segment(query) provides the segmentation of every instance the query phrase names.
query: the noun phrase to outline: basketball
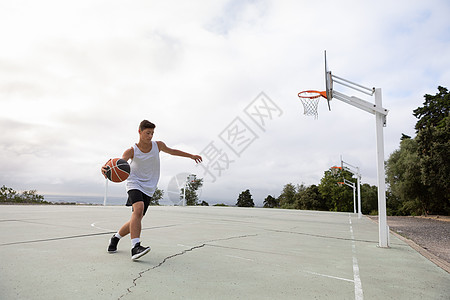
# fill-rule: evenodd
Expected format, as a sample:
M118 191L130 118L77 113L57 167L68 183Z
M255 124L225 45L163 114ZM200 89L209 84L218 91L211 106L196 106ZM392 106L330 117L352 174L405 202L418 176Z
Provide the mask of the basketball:
M120 158L113 158L115 159L110 159L106 164L107 169L106 174L107 178L112 181L118 183L123 181L127 179L130 173L130 166L127 161L124 160Z

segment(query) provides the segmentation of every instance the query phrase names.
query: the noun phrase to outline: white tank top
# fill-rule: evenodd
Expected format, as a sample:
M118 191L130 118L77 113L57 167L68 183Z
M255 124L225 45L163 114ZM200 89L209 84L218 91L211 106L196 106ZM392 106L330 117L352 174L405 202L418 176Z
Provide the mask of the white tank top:
M156 189L159 180L160 174L160 165L159 150L156 142L152 140L152 147L151 151L147 153L143 153L137 146L138 145L133 145L134 155L130 165L131 169L130 174L127 180L126 187L127 191L135 189L139 190L148 196L152 197Z

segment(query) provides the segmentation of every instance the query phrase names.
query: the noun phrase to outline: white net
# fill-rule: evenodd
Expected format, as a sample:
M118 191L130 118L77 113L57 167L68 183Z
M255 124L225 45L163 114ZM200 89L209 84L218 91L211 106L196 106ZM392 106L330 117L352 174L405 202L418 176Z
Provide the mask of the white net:
M302 92L299 96L304 108L304 115L309 116L314 116L316 120L318 117L318 105L320 97L321 97L320 94L308 92Z

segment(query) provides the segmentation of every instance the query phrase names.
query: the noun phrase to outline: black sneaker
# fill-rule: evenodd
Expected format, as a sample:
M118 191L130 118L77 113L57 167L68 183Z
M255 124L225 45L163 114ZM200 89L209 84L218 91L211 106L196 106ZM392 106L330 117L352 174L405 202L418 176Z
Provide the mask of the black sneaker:
M138 243L132 248L131 252L132 256L131 258L132 260L136 260L138 259L149 252L151 251L150 247L144 247L139 244L141 243Z
M117 252L117 245L120 240L121 239L117 238L114 234L113 236L110 240L110 243L108 247L108 251L109 253L113 253Z

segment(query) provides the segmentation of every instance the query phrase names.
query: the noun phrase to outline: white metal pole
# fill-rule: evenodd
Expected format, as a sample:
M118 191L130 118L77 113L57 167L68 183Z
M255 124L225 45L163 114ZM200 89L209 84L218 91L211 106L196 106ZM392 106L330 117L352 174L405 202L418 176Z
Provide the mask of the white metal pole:
M384 145L383 128L385 124L385 115L379 112L375 112L376 120L376 137L377 159L378 194L379 238L379 247L385 248L389 247L388 242L387 224L386 209L386 192L385 179L384 156ZM381 89L377 88L375 91L375 105L380 108L382 108L382 96Z
M355 171L347 167L345 169L347 170L357 177L357 183L358 203L358 218L360 219L362 218L361 205L361 191L360 193L361 176L360 172L359 167L357 167L353 166L346 162L343 162L342 155L340 156L341 162L341 169L344 170L344 164L345 164L355 169L356 169L356 174ZM356 215L356 209L355 207L354 212Z
M356 197L355 195L356 191L356 187L354 182L350 181L349 181L344 178L344 182L343 183L348 186L352 188L353 190L353 198L354 210L354 214L356 214Z
M359 171L359 167L357 167L357 183L358 205L358 219L361 219L362 217L361 199L361 191L360 187L361 183L360 182L361 176Z
M106 206L107 198L108 184L108 180L106 177L105 186L105 190L104 199L103 206Z

